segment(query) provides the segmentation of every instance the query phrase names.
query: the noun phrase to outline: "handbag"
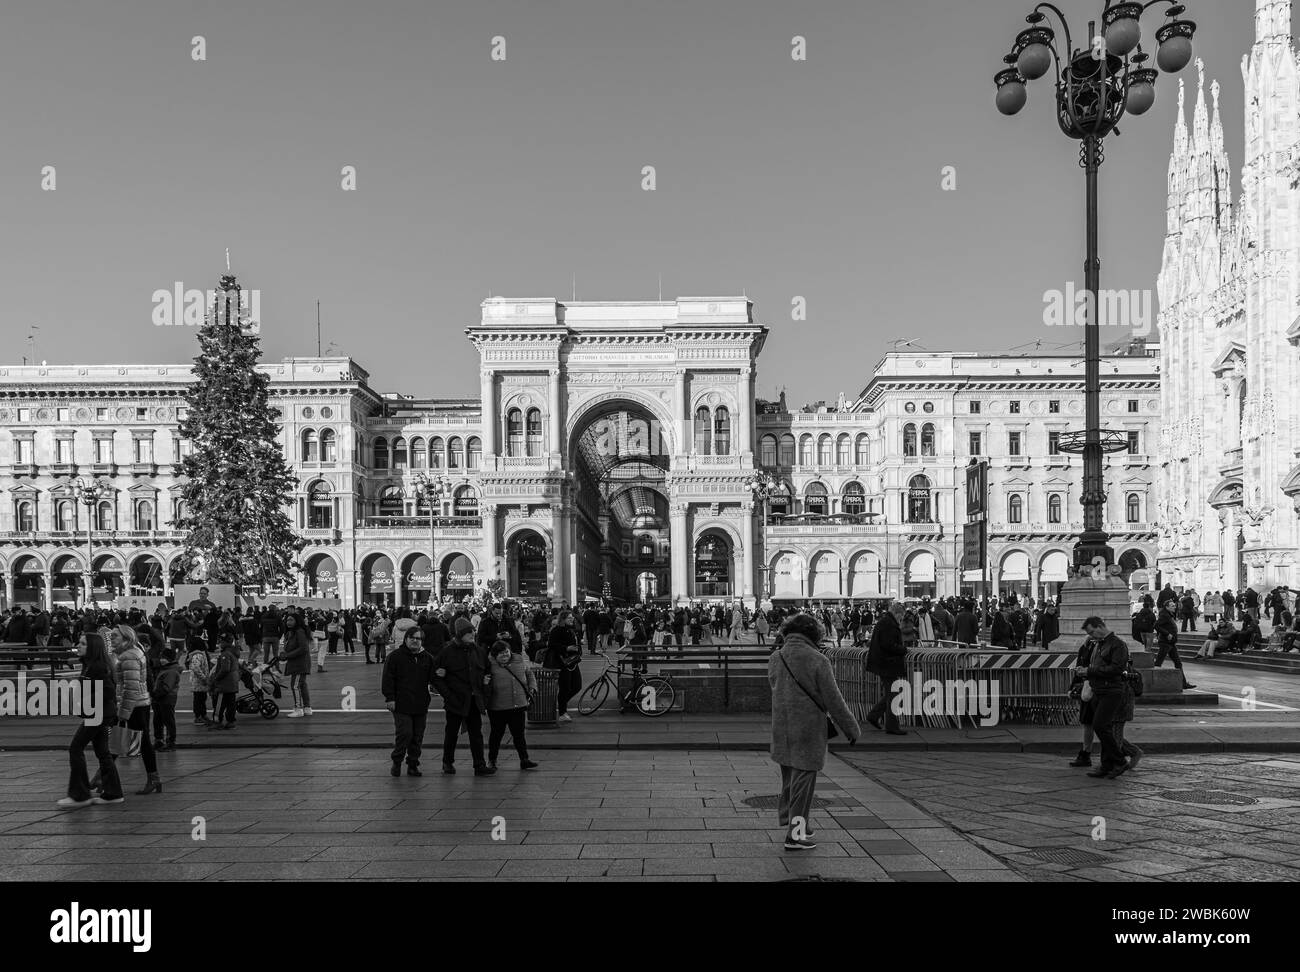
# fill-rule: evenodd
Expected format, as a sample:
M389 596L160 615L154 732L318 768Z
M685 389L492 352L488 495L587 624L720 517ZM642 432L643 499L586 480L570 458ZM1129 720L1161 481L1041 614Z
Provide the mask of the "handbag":
M778 651L778 655L790 676L795 683L822 713L826 717L827 735L828 740L838 737L839 732L833 721L829 716L827 711L821 704L802 684L790 668L783 655Z
M1086 681L1083 684L1080 695L1081 701L1086 702L1090 701L1094 695L1093 689L1090 682Z

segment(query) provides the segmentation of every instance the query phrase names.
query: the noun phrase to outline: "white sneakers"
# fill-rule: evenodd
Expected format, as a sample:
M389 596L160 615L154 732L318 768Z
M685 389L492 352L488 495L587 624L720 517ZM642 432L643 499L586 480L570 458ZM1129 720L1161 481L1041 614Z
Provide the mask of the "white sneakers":
M93 801L90 797L84 800L76 800L70 797L64 797L57 801L56 807L61 810L70 810L82 808L91 805Z
M296 708L286 714L287 718L296 718L301 717L307 714L302 708Z
M304 707L303 714L310 717L313 713L312 707Z
M558 721L561 722L571 722L573 718L566 713L559 714Z
M121 804L125 802L125 797L123 796L111 799L100 796L93 796L91 802L96 805L115 804Z

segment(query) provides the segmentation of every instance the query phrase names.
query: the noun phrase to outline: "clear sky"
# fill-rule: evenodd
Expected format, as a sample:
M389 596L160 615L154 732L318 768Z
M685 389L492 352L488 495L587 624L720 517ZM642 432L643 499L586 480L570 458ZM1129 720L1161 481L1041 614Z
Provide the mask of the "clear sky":
M856 393L894 339L916 339L924 348L1003 352L1028 343L1076 340L1077 332L1043 325L1043 292L1083 276L1083 180L1074 144L1055 128L1049 79L1031 85L1029 108L1011 120L996 114L992 78L1031 6L1030 0L366 0L114 0L9 0L0 16L0 287L0 362L20 364L35 324L37 358L55 362L187 361L196 352L193 329L152 324L154 290L215 285L228 246L242 286L260 289L266 358L315 353L315 300L321 300L324 342L362 362L380 389L420 395L477 396L477 359L463 333L487 295L569 297L575 273L579 299L654 299L661 273L664 296L747 293L772 333L759 363L758 394L786 385L791 403ZM1162 77L1156 107L1109 141L1102 176L1102 287L1153 290L1164 234L1165 181L1178 82ZM1235 173L1241 165L1242 59L1253 39L1253 0L1188 0L1209 77L1222 82L1227 146ZM1079 34L1102 0L1059 0ZM342 166L357 166L357 192L340 190ZM791 60L791 36L807 37L807 62ZM41 167L56 166L57 190L40 191ZM807 323L790 321L793 297L807 299ZM957 191L941 191L941 170L956 166ZM191 60L192 36L206 38L207 61ZM656 166L657 190L641 189L644 165ZM506 60L490 59L496 35L506 38ZM1183 71L1193 103L1197 71Z

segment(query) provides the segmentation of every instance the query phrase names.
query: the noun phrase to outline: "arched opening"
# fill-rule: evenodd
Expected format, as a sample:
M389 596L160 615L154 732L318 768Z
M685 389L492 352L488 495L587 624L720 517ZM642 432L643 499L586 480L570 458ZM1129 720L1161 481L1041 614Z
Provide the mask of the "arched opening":
M527 457L537 458L543 455L542 412L537 408L530 408L526 414Z
M160 597L166 592L163 580L163 565L160 559L148 554L135 556L129 563L129 594L134 597Z
M72 607L84 604L84 564L80 557L72 555L61 555L52 559L50 564L51 586L51 601L54 606Z
M866 510L866 503L865 490L862 484L855 481L845 485L842 498L842 512L847 515L856 516L864 514Z
M339 573L337 561L329 554L317 554L308 558L304 566L304 572L308 596L322 598L339 598Z
M796 453L794 436L789 434L783 434L779 440L777 460L778 464L783 467L790 467L794 466Z
M654 571L643 571L636 576L636 590L638 603L649 603L659 599L659 579Z
M805 597L805 576L802 557L789 551L778 554L774 559L771 570L770 596L774 599L801 599Z
M361 573L361 598L363 602L387 606L394 606L396 589L394 564L388 556L381 554L375 554L368 557L363 561Z
M707 531L696 542L694 559L695 585L695 597L727 597L732 595L732 544L726 536L716 531Z
M322 481L318 481L310 486L308 506L308 529L334 529L334 520L333 497L329 485Z
M410 461L412 469L423 469L427 467L427 449L424 437L416 436L411 439L410 446Z
M833 442L830 434L825 434L819 437L817 462L819 467L832 467L834 463L833 446Z
M731 421L729 411L725 406L718 406L714 413L714 428L713 441L714 455L731 455Z
M337 439L334 430L330 429L323 429L320 434L321 461L326 462L337 462Z
M811 435L805 435L800 438L799 457L799 465L803 467L810 467L814 466L814 443Z
M155 527L155 508L153 500L139 499L134 502L134 510L135 530L143 532L153 531Z
M775 467L777 464L777 440L775 436L771 435L764 435L760 440L760 452L759 459L760 465L767 467Z
M909 423L904 426L903 433L903 454L905 458L913 458L917 456L917 430L915 424Z
M1052 551L1045 555L1040 566L1040 589L1043 597L1059 599L1062 587L1067 580L1070 566L1070 556L1062 551Z
M428 604L432 596L434 587L434 573L430 557L422 553L414 553L406 556L402 562L403 594L403 603L409 606L420 606Z
M520 530L511 537L507 546L507 594L522 598L542 599L549 595L547 547L544 539L535 529Z
M1012 493L1008 499L1008 522L1011 524L1020 524L1023 520L1023 500L1021 495Z
M429 441L429 468L439 470L445 468L445 447L444 440L439 436L432 436Z
M883 595L883 573L881 561L877 554L870 552L860 552L851 559L848 577L848 597L853 598L875 598Z
M1124 582L1129 585L1131 589L1145 591L1150 589L1150 580L1147 557L1141 550L1131 549L1120 554L1117 560Z
M401 488L395 485L390 485L382 488L380 494L378 504L378 512L381 517L398 517L404 514L404 500Z
M450 470L458 470L464 468L464 451L463 440L457 436L449 439L447 445L447 468Z
M444 596L459 601L471 596L474 590L475 574L471 560L465 554L453 553L443 557L440 566L440 584Z
M406 438L399 436L393 440L392 447L392 466L395 472L404 472L409 466L409 459Z
M126 594L124 564L116 554L102 554L94 558L92 583L93 599L96 603L113 604L118 597Z
M16 520L19 533L32 533L36 531L36 506L34 501L28 500L19 501L16 508Z
M836 465L840 467L846 467L852 465L852 438L846 433L840 435L837 440L836 447Z
M936 454L936 433L934 424L927 423L922 427L921 434L921 455L925 457L934 457Z
M865 434L860 434L857 438L855 448L855 464L859 466L866 466L870 464L869 436Z
M55 502L55 530L61 532L74 532L76 528L76 503L69 499L60 499Z
M809 580L810 596L814 598L841 598L843 594L841 582L841 561L839 555L827 550L816 555L812 560Z
M45 604L45 590L44 567L37 558L29 556L18 556L11 565L13 602L15 606L20 606L29 610Z
M934 555L927 551L917 551L908 558L905 569L904 588L904 598L935 597L937 592L937 564Z
M304 462L313 463L318 462L320 458L318 433L313 429L305 429L302 434L302 456Z
M934 523L932 505L932 484L928 477L919 474L910 479L907 496L907 523Z
M1126 498L1126 521L1130 524L1138 524L1141 520L1141 501L1138 493L1129 493Z
M1049 496L1048 505L1048 522L1052 524L1058 524L1062 523L1062 498L1060 494L1053 493Z
M113 502L102 501L97 505L94 529L101 532L113 532L116 528L116 521Z
M480 470L482 463L482 443L480 437L469 437L467 444L467 468L470 470Z
M455 489L453 501L453 515L457 517L472 518L479 518L479 498L473 486L463 485Z
M507 446L506 453L507 457L522 457L524 453L524 419L522 410L516 407L508 410L506 417L506 442Z
M792 502L790 488L786 483L779 483L772 493L768 500L770 516L774 517L789 515L792 511Z
M1000 563L999 574L999 590L1003 597L1013 594L1022 599L1030 593L1030 560L1028 554L1023 551L1012 551L1005 555Z
M805 490L804 509L805 514L829 515L829 499L826 486L821 483L815 482L809 484Z
M706 406L699 406L695 412L694 433L694 439L695 453L701 455L710 455L710 412Z
M373 445L373 468L377 470L385 470L389 468L389 452L387 438L380 436L375 439Z

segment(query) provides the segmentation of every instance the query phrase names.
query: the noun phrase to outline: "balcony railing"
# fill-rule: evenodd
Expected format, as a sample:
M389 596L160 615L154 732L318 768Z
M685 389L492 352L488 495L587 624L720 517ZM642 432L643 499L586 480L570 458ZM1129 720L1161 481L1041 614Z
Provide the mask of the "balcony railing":
M368 517L360 524L360 528L395 529L418 529L427 531L430 525L429 516L386 516ZM440 516L434 518L434 523L437 528L466 528L475 529L482 528L481 516Z
M338 541L340 538L340 531L333 528L309 527L300 531L300 535L304 538L310 540Z
M133 476L148 476L152 477L157 475L158 465L153 462L133 462L130 466L130 474Z
M95 529L91 531L93 545L108 544L128 541L141 542L181 542L185 536L183 532L171 529L145 530L123 530L103 531ZM33 531L0 531L0 540L85 544L86 532L84 528L73 531L41 530Z
M10 472L13 477L35 477L37 468L35 464L31 463L15 463L10 466Z
M78 468L77 464L73 463L56 463L50 466L51 475L56 476L73 476L77 474Z
M115 462L100 463L96 462L90 466L90 472L93 476L98 477L107 476L111 477L117 475L118 466Z

